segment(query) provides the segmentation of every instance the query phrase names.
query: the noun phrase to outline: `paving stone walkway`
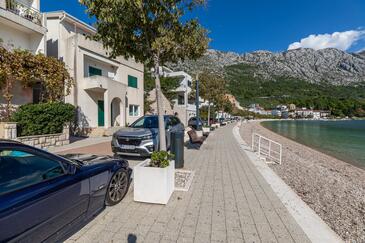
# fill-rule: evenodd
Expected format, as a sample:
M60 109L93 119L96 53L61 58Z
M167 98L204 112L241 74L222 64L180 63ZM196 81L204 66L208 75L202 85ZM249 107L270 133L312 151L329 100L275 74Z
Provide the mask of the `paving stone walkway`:
M212 133L200 150L186 150L185 157L185 165L186 169L195 171L194 181L190 188L189 192L174 192L167 206L138 203L133 201L133 186L124 200L116 206L107 208L91 222L70 238L67 242L144 242L148 243L161 242L299 242L309 242L307 237L275 194L269 185L259 173L238 145L232 133L233 125L229 125Z

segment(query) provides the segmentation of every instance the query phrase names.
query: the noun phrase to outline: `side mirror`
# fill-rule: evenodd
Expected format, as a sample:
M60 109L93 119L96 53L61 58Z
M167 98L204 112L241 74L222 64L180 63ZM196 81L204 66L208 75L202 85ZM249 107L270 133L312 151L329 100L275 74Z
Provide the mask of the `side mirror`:
M67 169L67 174L72 175L76 174L77 168L77 166L73 164L70 164Z

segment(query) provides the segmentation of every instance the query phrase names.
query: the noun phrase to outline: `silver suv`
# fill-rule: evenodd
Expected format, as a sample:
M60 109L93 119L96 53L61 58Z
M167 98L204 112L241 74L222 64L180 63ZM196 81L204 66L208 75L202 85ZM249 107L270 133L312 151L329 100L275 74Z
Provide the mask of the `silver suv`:
M146 115L137 120L133 124L128 127L123 128L114 133L111 144L113 153L118 154L130 156L140 156L147 157L151 155L153 151L158 150L159 144L158 119L158 115ZM180 131L184 131L184 126L177 117L169 115L164 116L166 136L166 143L168 150L170 146L170 137L172 132Z

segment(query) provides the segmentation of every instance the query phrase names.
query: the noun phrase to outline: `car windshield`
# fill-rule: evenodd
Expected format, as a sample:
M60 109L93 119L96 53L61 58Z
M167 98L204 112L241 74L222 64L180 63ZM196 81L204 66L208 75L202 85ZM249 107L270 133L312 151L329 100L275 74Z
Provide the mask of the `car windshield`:
M138 120L131 125L130 127L135 128L158 128L158 117L156 116L146 116L148 117L143 117ZM166 116L165 119L166 121Z

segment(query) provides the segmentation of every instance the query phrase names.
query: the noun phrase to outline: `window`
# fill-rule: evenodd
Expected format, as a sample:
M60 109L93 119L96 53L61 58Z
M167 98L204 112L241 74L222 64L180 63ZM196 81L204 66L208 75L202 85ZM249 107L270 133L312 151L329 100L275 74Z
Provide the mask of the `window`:
M128 87L138 88L138 79L136 77L129 75L128 76Z
M178 95L178 105L184 105L185 103L185 99L184 95Z
M129 105L129 116L139 116L139 106L137 105Z
M131 125L131 127L136 128L158 128L158 117L156 116L146 117L146 116L141 118Z
M89 77L94 76L102 76L102 70L91 66L89 66Z
M63 175L64 171L62 167L58 162L42 156L19 150L6 149L4 150L0 150L0 195L27 187L53 178Z

